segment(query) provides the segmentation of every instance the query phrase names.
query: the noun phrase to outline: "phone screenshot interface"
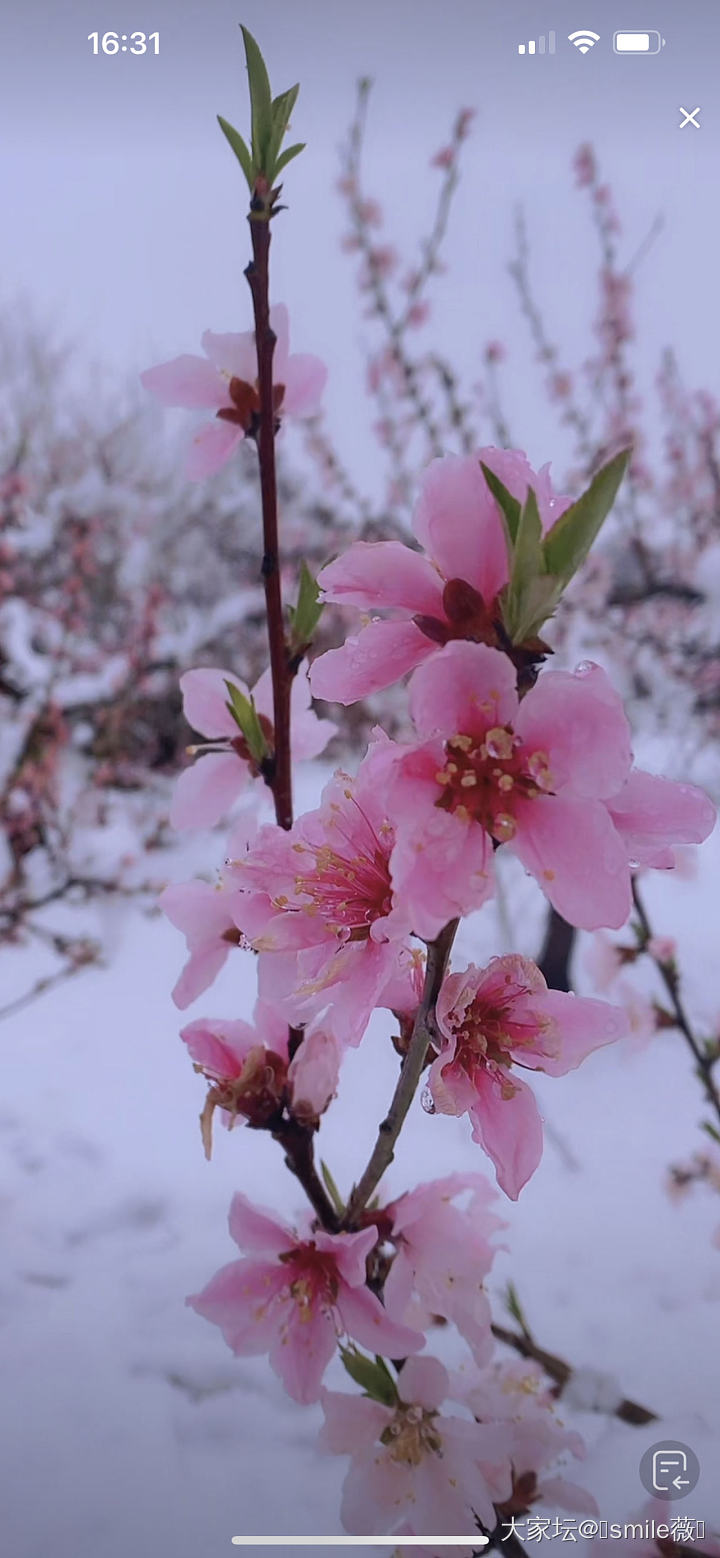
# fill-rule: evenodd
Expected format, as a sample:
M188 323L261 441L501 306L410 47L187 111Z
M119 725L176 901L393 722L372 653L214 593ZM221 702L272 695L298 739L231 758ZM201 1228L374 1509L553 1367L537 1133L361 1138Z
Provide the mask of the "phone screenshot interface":
M2 1521L12 1558L220 1558L234 1550L526 1557L567 1540L586 1557L720 1555L720 1017L715 809L720 793L720 397L717 320L720 10L708 0L132 0L4 1L2 16L0 370L0 1118Z

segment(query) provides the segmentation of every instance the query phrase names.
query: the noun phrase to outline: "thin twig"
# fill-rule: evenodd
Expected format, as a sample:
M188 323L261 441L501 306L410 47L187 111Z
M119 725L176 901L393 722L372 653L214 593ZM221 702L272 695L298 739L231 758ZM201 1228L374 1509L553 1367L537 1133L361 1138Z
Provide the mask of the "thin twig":
M676 1024L693 1056L707 1100L720 1122L720 1093L713 1074L714 1059L706 1052L694 1032L680 994L680 982L678 972L674 965L660 960L650 951L648 943L652 939L653 933L649 918L637 884L637 879L633 878L632 888L633 900L641 931L640 941L644 952L651 958L659 974L669 998Z
M351 1195L343 1222L344 1227L351 1228L357 1221L394 1156L394 1147L416 1091L425 1064L428 1047L435 1040L434 1011L459 922L456 918L447 924L435 941L429 943L423 994L415 1019L408 1049L402 1063L399 1079L386 1117L380 1124L376 1143L365 1170Z
M290 699L292 679L284 626L279 552L275 444L275 411L273 401L273 359L276 337L270 325L269 278L270 216L261 217L252 207L249 217L253 256L245 271L252 296L258 368L258 387L260 403L258 442L263 530L262 576L265 594L273 694L274 751L271 784L278 825L287 831L293 826L290 741Z
M557 1394L561 1395L575 1372L572 1367L559 1357L538 1346L529 1333L517 1332L503 1326L493 1323L492 1332L496 1339L511 1347L522 1356L538 1363L559 1388ZM616 1407L613 1414L626 1423L638 1426L657 1420L658 1414L625 1397Z

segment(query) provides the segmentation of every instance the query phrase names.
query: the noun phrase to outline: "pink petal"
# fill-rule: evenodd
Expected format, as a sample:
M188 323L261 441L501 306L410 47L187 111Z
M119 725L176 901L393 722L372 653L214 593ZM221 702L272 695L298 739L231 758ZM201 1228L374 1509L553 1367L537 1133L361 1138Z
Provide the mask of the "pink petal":
M347 705L387 687L413 669L436 650L436 646L410 621L373 621L355 637L349 637L342 647L328 651L313 662L310 668L310 684L314 696Z
M336 1338L332 1315L315 1304L308 1313L292 1302L286 1327L274 1338L269 1355L270 1364L282 1381L289 1395L301 1405L308 1405L319 1400L323 1377L336 1349Z
M258 1042L253 1027L241 1020L198 1019L181 1029L180 1035L194 1061L220 1077L233 1078L239 1074L248 1051Z
M483 476L478 457L448 455L432 461L423 477L420 496L413 519L415 534L446 579L460 578L470 583L489 605L508 579L508 557L503 525L496 505Z
M443 584L436 570L428 560L398 541L369 543L356 541L346 552L322 569L318 581L326 599L337 603L371 609L386 607L434 616L446 620L442 600Z
M238 427L224 420L216 420L203 426L194 437L186 461L185 472L189 480L201 480L215 473L230 459L236 448L244 437L243 431Z
M604 927L618 929L626 922L632 906L627 851L602 802L577 798L566 791L562 795L545 797L516 804L517 832L509 847L536 878L551 903L570 924L588 930Z
M187 1299L186 1304L212 1323L219 1326L228 1345L238 1355L257 1355L267 1350L277 1333L278 1315L275 1301L287 1282L287 1274L280 1264L241 1259L230 1263L217 1272L202 1292Z
M716 820L716 808L704 791L692 785L675 782L637 769L632 771L622 789L607 802L608 810L632 860L638 864L670 866L675 862L665 854L669 847L679 844L698 844L704 841L712 831Z
M273 304L270 310L270 325L276 337L276 342L273 359L273 378L275 383L286 383L286 378L289 353L289 316L287 306L283 303Z
M533 1044L518 1046L514 1056L520 1064L556 1077L574 1069L594 1050L628 1036L629 1026L627 1015L623 1009L603 1001L581 997L551 989L538 1000L538 1012L551 1018L555 1027L555 1038L549 1038L544 1044L542 1029Z
M226 814L246 785L249 773L248 766L235 752L226 754L210 753L197 757L193 764L180 775L175 784L169 818L171 826L178 831L212 827Z
M335 1304L342 1323L351 1338L374 1353L390 1358L405 1357L416 1352L424 1346L425 1339L422 1334L392 1320L378 1298L366 1288L352 1287L342 1284Z
M577 794L595 797L611 796L620 788L629 774L632 759L630 727L620 698L602 669L595 665L590 671L571 674L563 671L544 672L522 702L515 721L515 729L530 749L548 753L553 787L556 791L567 785Z
M297 1236L266 1208L256 1207L247 1197L237 1192L232 1199L229 1216L229 1228L232 1237L241 1249L249 1252L270 1255L278 1255L295 1247L297 1243Z
M362 1286L366 1279L366 1258L377 1242L377 1230L372 1226L352 1234L331 1235L319 1229L315 1235L317 1248L333 1257L342 1281L352 1286Z
M340 1057L339 1048L333 1036L319 1028L306 1033L290 1065L288 1076L292 1094L292 1108L294 1113L310 1120L319 1118L336 1094L339 1079Z
M285 392L280 410L280 416L308 417L317 414L328 377L328 370L326 364L316 357L309 354L294 354L289 357L285 371L284 379L280 377L280 368L274 371L274 382L284 382Z
M216 333L208 330L203 334L201 343L206 354L217 370L228 383L231 377L236 377L247 384L254 385L257 379L257 359L254 332L228 333ZM228 392L227 405L231 404Z
M473 1114L473 1139L479 1142L495 1165L498 1183L509 1197L515 1200L539 1164L543 1148L542 1124L535 1098L531 1090L513 1074L507 1084L515 1089L511 1097L505 1098L499 1083L489 1069L485 1068L479 1080L477 1104Z
M399 1391L402 1400L408 1404L417 1404L429 1411L436 1411L448 1395L450 1381L447 1370L441 1362L432 1356L410 1358L400 1374Z
M410 704L413 720L420 735L484 734L488 728L512 722L518 707L515 671L508 657L489 646L463 641L454 641L436 653L414 673L410 687Z
M432 807L418 827L399 830L391 860L391 871L394 893L402 901L414 934L426 940L433 939L450 920L480 907L492 895L494 879L491 848L483 827Z
M230 944L219 941L205 944L192 952L182 972L171 993L174 1003L180 1010L184 1010L206 990L210 987L223 966L230 951Z
M234 684L245 697L249 696L248 689L244 682L232 673L218 668L197 668L184 673L180 679L180 686L183 696L183 712L192 729L212 739L221 738L235 738L238 734L238 728L227 707L229 699L225 683L227 679Z
M351 1455L377 1440L392 1419L392 1413L381 1404L364 1397L325 1389L320 1396L326 1421L318 1434L320 1446L331 1453Z
M338 729L335 723L327 719L320 719L310 706L311 695L307 663L304 663L294 678L291 695L292 746L295 758L299 761L308 761L321 754Z
M140 377L142 385L166 407L178 407L186 409L217 409L230 404L226 386L213 366L198 356L187 354L145 371Z

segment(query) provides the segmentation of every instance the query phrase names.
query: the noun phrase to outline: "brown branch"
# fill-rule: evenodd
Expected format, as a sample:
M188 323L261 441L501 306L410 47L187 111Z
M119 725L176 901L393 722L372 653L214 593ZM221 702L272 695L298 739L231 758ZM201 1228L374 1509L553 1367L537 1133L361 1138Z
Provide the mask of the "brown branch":
M343 1222L343 1228L351 1228L356 1224L380 1180L393 1159L395 1144L414 1097L425 1064L428 1047L435 1040L434 1011L459 921L455 919L447 924L435 941L429 942L423 994L415 1018L411 1039L402 1063L399 1079L387 1115L379 1127L376 1143L365 1170L351 1195Z
M538 1346L529 1333L517 1332L500 1325L493 1323L492 1332L496 1339L511 1347L522 1356L538 1363L558 1387L557 1396L561 1395L574 1373L573 1368L562 1359ZM626 1423L638 1426L657 1420L658 1414L625 1397L616 1407L613 1414Z
M295 1121L285 1121L272 1131L273 1139L285 1149L285 1163L302 1186L323 1228L332 1233L339 1231L339 1219L319 1177L314 1163L313 1142L313 1131Z
M253 197L249 218L253 256L245 271L252 297L255 326L260 407L258 441L263 533L262 576L265 594L273 694L274 751L270 781L278 825L288 831L293 823L290 739L290 698L292 679L284 626L280 566L275 449L275 411L273 401L273 359L276 337L270 325L269 285L270 207L268 194L264 201L259 194Z
M720 1093L713 1074L714 1058L704 1050L701 1042L694 1032L680 994L680 981L678 972L674 964L661 961L650 952L648 945L653 933L649 918L637 884L637 878L633 878L632 887L633 900L640 928L638 939L641 948L652 960L659 974L669 998L676 1024L693 1056L701 1083L709 1104L720 1122Z

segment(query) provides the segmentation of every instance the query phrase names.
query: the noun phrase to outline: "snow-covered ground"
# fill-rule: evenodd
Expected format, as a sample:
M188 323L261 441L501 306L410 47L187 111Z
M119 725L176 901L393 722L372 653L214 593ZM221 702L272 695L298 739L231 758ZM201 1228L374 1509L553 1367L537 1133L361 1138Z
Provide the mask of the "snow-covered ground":
M181 937L159 914L126 904L114 919L110 965L78 975L0 1026L5 1061L0 1109L1 1216L5 1254L0 1281L0 1342L3 1380L1 1504L2 1551L25 1558L224 1558L236 1534L336 1534L344 1462L314 1448L322 1412L294 1405L261 1359L235 1360L216 1331L183 1305L234 1252L225 1221L231 1193L238 1188L288 1214L298 1206L296 1189L274 1144L260 1133L218 1131L212 1164L203 1159L197 1120L204 1090L176 1036L181 1021L168 996L184 954ZM710 1243L720 1204L710 1193L673 1204L664 1190L667 1166L700 1146L701 1097L683 1042L675 1033L659 1033L644 1050L627 1043L592 1057L574 1076L536 1082L549 1129L544 1160L516 1207L506 1202L508 1251L498 1258L490 1281L498 1319L505 1318L500 1294L511 1275L539 1343L577 1365L607 1370L630 1396L662 1413L663 1423L637 1430L595 1413L564 1410L592 1446L588 1462L571 1473L594 1492L607 1519L624 1520L647 1502L637 1472L643 1450L657 1439L678 1437L697 1451L703 1472L696 1492L677 1508L720 1528L720 1351L716 1342L720 1295L720 1251ZM697 881L656 876L645 889L661 933L677 933L692 1008L708 1021L718 1015L716 890L720 844L717 834L701 852ZM345 1190L366 1159L376 1123L393 1087L397 1062L379 1023L344 1066L341 1095L322 1125L322 1154ZM470 1139L466 1121L426 1116L416 1104L388 1180L395 1190L458 1167L491 1168ZM192 1014L249 1015L253 998L252 956L238 952ZM175 880L221 861L221 834L152 859L153 873ZM538 907L534 886L512 872L508 891L522 951L537 947ZM475 957L501 949L494 913L467 923L459 951ZM36 954L16 952L9 996L33 982Z

